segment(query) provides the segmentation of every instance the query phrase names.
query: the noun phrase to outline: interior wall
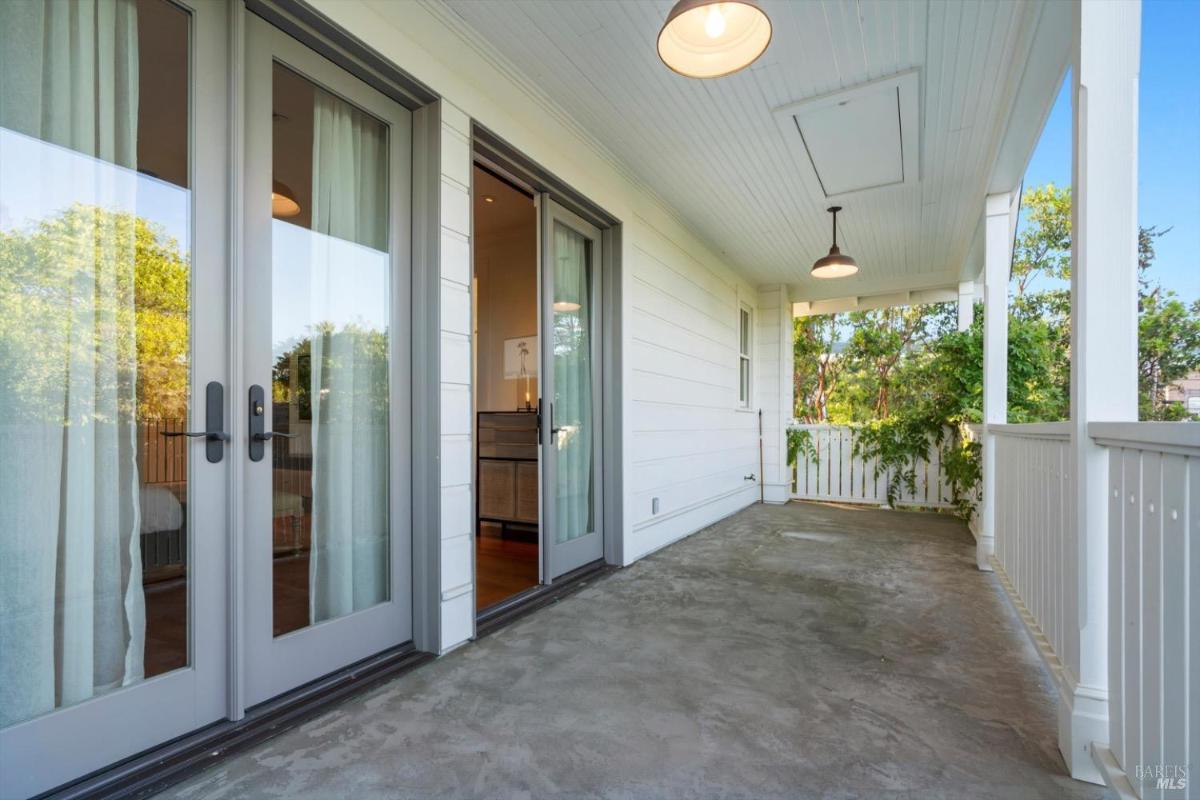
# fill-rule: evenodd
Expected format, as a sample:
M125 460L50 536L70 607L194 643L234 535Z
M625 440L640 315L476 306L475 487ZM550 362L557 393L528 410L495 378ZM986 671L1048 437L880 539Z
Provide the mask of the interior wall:
M524 406L527 388L534 407L538 396L538 379L532 376L528 381L505 378L505 342L510 339L536 336L537 260L536 225L530 225L496 234L477 236L475 248L475 270L477 297L477 411L511 411ZM535 372L538 355L534 350L527 363Z
M537 337L538 255L536 206L531 198L476 166L474 170L473 203L474 217L474 283L476 382L475 393L476 411L513 411L524 405L527 390L531 405L536 406L538 395L538 379L532 375L528 381L504 377L506 340ZM526 360L527 368L536 373L539 354L534 346Z

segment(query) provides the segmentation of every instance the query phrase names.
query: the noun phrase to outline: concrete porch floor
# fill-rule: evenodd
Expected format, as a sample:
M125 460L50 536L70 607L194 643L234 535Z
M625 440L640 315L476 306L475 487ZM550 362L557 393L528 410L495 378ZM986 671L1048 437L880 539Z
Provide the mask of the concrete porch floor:
M677 797L787 798L1096 798L1108 796L1103 789L1070 780L1056 747L1053 688L994 577L975 570L973 539L961 522L944 515L796 504L780 507L754 506L475 643L338 707L173 788L165 796L181 798Z

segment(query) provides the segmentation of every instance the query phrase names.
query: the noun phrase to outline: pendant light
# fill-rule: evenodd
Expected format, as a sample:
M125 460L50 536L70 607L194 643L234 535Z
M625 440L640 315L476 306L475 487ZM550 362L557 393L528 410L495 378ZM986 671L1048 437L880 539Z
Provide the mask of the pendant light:
M812 277L825 279L832 278L848 277L858 272L858 266L852 257L842 254L837 246L836 231L836 214L843 209L839 205L826 209L833 215L833 243L828 255L816 261L812 266L811 273Z
M767 48L772 36L772 27L769 19L756 0L679 0L671 10L658 36L657 48L660 58L672 70L687 77L712 78L731 74L753 63Z
M272 216L278 218L287 218L299 215L301 210L294 193L287 185L277 180L273 180L271 195Z

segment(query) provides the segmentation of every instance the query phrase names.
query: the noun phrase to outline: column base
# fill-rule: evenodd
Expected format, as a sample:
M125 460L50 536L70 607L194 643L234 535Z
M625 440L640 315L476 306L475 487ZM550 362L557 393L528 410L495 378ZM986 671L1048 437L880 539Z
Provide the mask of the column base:
M791 498L791 488L790 484L785 484L763 483L763 498L765 503L770 504L783 504L789 502Z
M992 560L995 550L995 542L994 535L990 534L977 534L976 539L977 561L978 570L988 572L993 571Z
M1096 784L1105 785L1105 780L1092 756L1093 744L1106 744L1109 738L1108 695L1107 690L1075 684L1064 669L1059 676L1058 731L1059 748L1072 778Z

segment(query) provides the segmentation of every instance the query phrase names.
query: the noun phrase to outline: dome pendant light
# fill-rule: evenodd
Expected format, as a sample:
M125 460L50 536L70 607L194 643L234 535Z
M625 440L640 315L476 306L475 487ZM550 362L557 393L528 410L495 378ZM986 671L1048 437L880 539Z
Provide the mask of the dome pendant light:
M843 209L839 205L827 209L833 216L833 243L828 255L816 261L811 268L811 276L824 279L846 277L856 274L858 270L858 266L852 257L842 254L837 246L836 231L836 214Z
M285 184L277 180L273 180L271 195L272 216L278 218L288 218L298 216L301 212L301 208L296 199L295 193Z
M751 64L764 52L771 40L772 27L769 19L756 0L679 0L672 8L658 36L657 48L660 58L672 70L687 77L712 78L731 74Z

